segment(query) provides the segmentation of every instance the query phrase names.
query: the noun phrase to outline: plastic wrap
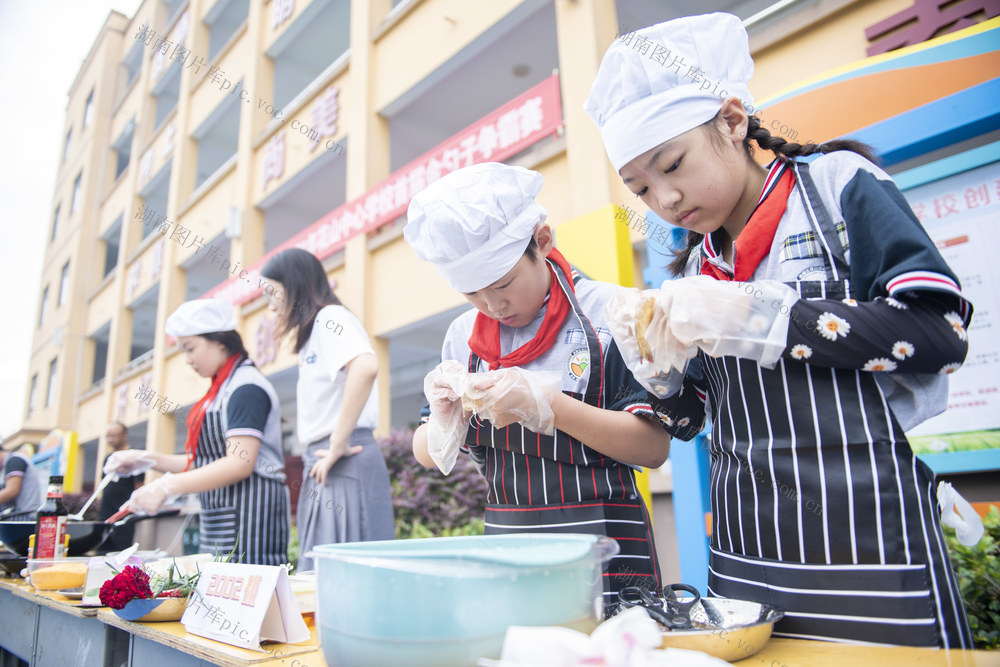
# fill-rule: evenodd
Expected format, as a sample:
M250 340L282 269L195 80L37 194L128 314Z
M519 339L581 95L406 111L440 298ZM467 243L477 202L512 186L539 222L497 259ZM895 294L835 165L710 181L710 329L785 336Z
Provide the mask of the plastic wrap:
M663 295L669 295L670 307L667 319L670 332L681 346L696 346L712 357L731 356L754 360L769 369L775 365L786 347L790 309L800 297L795 290L781 282L764 280L751 283L719 281L706 275L663 282L658 299L663 300Z
M554 435L554 415L551 404L555 394L561 392L561 374L555 371L547 372L530 371L519 368L509 368L479 373L469 373L461 362L450 360L441 363L425 377L424 392L432 411L428 424L428 454L442 472L447 475L452 469L466 434L471 413L488 420L499 429L517 422L533 431L546 435Z
M495 427L500 428L517 423L537 433L550 436L555 433L552 400L562 389L562 374L557 371L532 371L519 368L506 368L498 370L468 375L469 384L466 394L474 413L491 422Z
M454 360L446 360L441 363L424 378L424 392L430 406L431 413L428 423L427 437L428 453L441 472L448 476L454 466L460 448L468 428L468 417L462 405L462 398L467 388L469 374L464 365Z
M681 388L688 361L696 355L698 348L682 345L671 333L667 324L667 318L673 293L654 290L623 289L616 292L605 307L605 319L626 364L638 382L648 391L661 398L672 396ZM637 327L639 319L645 319L644 324ZM647 319L640 317L644 310Z
M106 462L102 472L106 475L113 475L117 478L141 474L153 468L156 463L155 459L148 456L144 450L135 450L116 451L112 453Z
M587 665L603 665L608 667L724 667L729 663L701 652L681 649L661 649L662 630L643 610L638 608L625 611L604 622L589 635L569 628L545 626L510 626L505 635L501 657L498 661L480 660L478 664L500 667L575 667Z
M163 505L175 502L183 494L177 489L178 485L176 478L168 472L158 479L135 490L123 508L127 506L133 513L141 515L151 515L156 513Z

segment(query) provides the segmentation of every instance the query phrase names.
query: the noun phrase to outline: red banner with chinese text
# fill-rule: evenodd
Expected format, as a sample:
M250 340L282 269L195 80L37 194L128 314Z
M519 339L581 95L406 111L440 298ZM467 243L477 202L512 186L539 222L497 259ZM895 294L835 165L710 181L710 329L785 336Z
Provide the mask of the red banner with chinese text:
M237 305L246 303L260 295L267 280L260 279L260 270L270 257L288 248L297 247L311 252L321 260L343 248L349 239L377 228L405 214L410 201L415 194L445 174L476 163L505 160L558 131L563 123L558 75L554 74L548 78L400 169L359 198L341 205L277 247L247 268L248 276L232 278L216 286L201 298L224 298Z

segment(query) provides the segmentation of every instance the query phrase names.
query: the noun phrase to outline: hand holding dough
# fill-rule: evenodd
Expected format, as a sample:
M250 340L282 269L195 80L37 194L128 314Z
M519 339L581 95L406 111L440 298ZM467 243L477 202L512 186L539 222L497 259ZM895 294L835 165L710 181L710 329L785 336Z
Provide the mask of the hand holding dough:
M555 431L552 404L554 398L561 390L562 375L555 371L532 371L514 367L469 375L469 385L466 390L468 404L476 406L475 413L488 420L498 429L517 423L532 431L545 435L553 435Z
M468 414L463 396L467 387L469 373L459 361L447 360L441 363L424 378L424 392L430 406L431 414L428 423L428 454L442 472L446 475L452 470L468 427Z
M652 351L645 337L646 332L651 322L654 313L654 309L656 301L654 297L647 297L640 302L639 308L636 317L635 331L640 359L651 362L653 361Z
M682 384L687 361L696 354L698 349L683 345L671 336L667 321L672 295L662 293L658 290L622 289L615 292L605 308L605 319L626 364L637 381L648 391L662 398L670 396L677 392Z

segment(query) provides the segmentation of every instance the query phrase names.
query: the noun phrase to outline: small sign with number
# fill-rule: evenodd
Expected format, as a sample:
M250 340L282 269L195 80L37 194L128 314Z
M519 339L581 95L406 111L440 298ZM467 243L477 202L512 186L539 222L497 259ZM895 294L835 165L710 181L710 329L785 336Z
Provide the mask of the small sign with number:
M189 602L181 621L187 632L243 648L260 650L260 642L266 640L294 643L309 639L310 634L296 605L290 586L286 570L282 567L211 562L202 565L198 585Z

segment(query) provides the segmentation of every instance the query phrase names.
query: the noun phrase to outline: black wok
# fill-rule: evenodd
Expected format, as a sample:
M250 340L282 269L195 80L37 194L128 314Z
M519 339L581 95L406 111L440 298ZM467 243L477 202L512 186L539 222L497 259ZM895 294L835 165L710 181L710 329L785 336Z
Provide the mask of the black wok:
M81 556L103 544L117 527L122 526L149 518L172 516L179 514L179 508L171 508L149 516L131 514L113 524L106 524L102 521L67 521L66 527L67 533L70 537L67 556ZM36 526L35 512L13 515L7 520L0 521L0 540L7 549L21 556L26 556L28 552L29 536L34 533Z

